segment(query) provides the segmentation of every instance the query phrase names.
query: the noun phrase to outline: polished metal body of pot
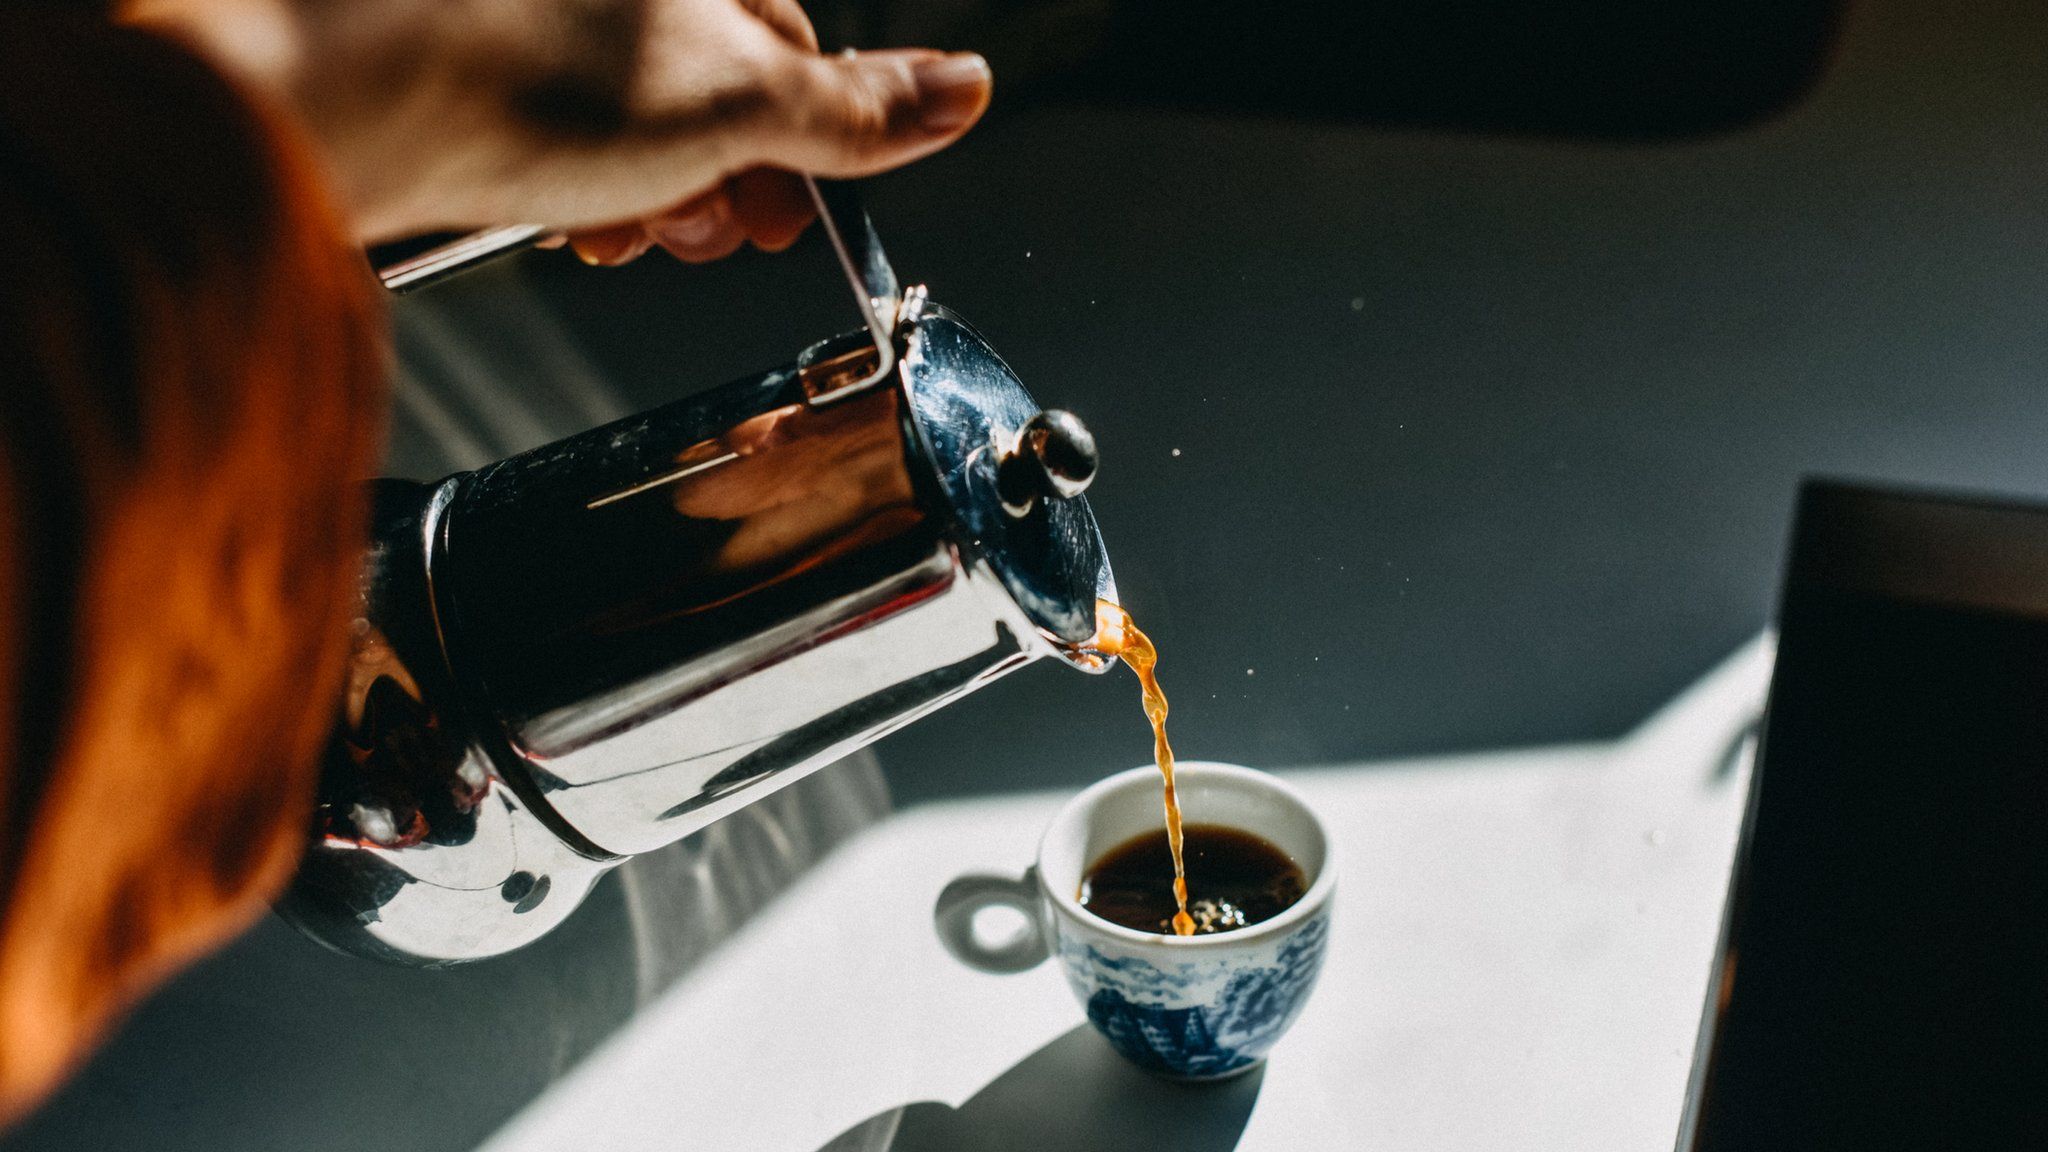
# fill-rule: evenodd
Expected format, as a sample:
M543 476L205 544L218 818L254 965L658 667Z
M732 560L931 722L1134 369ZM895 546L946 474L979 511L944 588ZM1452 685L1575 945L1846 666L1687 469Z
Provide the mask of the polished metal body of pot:
M1094 472L1093 443L1069 415L1042 412L975 330L915 291L867 296L869 331L816 344L793 363L430 485L379 481L345 699L326 756L310 850L279 910L315 939L352 953L429 966L492 956L532 941L569 915L601 874L628 856L662 846L1037 658L1049 655L1091 672L1109 664L1091 650L1095 601L1115 589L1083 488ZM863 264L859 238L839 251L856 278Z

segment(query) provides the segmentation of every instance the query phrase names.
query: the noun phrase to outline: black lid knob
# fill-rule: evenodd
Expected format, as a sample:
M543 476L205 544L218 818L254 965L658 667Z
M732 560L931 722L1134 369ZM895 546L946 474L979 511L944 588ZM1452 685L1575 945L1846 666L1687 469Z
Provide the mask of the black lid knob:
M1002 456L997 469L997 486L1006 512L1015 518L1028 515L1040 499L1068 500L1086 491L1099 468L1099 457L1095 439L1078 417L1066 410L1048 409L1032 417L1019 432L1012 448Z

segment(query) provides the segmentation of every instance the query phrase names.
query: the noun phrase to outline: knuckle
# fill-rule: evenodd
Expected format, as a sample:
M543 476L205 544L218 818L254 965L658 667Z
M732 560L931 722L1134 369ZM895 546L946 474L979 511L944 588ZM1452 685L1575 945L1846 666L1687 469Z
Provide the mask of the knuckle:
M760 117L774 107L791 86L791 63L784 53L758 49L744 49L734 53L726 63L730 70L728 82L714 86L710 99L713 116L730 121L750 121Z
M841 66L840 73L845 82L840 86L836 130L848 147L859 152L869 151L886 143L901 133L915 112L915 87L906 67L881 68L848 64Z

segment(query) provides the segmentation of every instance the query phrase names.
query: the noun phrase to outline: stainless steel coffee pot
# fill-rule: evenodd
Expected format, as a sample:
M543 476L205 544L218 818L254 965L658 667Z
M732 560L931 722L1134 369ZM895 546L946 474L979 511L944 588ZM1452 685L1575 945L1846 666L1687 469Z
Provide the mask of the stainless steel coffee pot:
M603 873L629 856L665 845L1044 655L1095 672L1110 662L1090 650L1097 597L1115 598L1110 567L1083 492L1096 470L1094 441L1072 415L1043 411L973 328L915 288L901 291L864 212L843 187L812 190L862 311L865 330L812 345L788 364L432 485L377 481L372 538L354 621L352 669L323 768L310 850L279 910L314 938L350 953L435 966L497 955L530 942L563 921Z

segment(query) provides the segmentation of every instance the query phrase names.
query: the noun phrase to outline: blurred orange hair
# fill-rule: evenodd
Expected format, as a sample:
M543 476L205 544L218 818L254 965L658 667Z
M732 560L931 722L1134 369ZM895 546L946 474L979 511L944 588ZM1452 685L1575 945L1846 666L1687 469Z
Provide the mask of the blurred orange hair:
M250 922L289 875L303 840L317 752L345 658L346 616L364 528L355 481L373 464L383 364L373 282L325 193L310 149L277 118L176 44L86 17L0 15L0 1120L44 1095L120 1012L153 985Z

